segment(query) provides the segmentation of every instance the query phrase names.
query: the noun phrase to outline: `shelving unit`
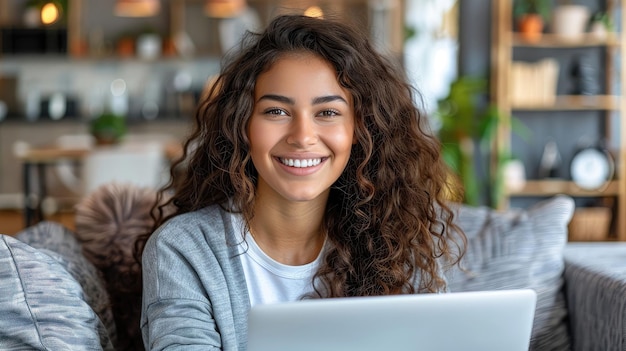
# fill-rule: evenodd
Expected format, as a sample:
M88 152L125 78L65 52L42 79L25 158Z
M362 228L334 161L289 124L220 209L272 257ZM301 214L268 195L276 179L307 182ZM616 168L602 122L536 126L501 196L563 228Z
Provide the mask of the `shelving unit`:
M592 191L582 189L573 182L569 173L569 159L563 159L565 173L558 179L539 179L533 170L533 164L527 164L529 157L525 161L527 181L522 189L514 191L503 190L502 208L510 207L516 199L543 198L563 193L576 198L577 204L591 198L597 198L613 204L613 231L605 240L626 241L626 149L623 140L626 136L626 122L623 115L626 110L626 100L623 96L626 85L626 68L621 68L626 57L626 35L621 35L618 28L623 28L623 23L616 23L617 32L608 34L604 39L586 33L574 39L568 39L549 33L544 33L540 41L531 43L525 41L515 31L512 6L513 0L492 1L492 53L491 92L492 102L507 116L513 116L523 123L528 118L533 119L534 125L549 129L557 123L553 118L560 118L562 128L570 128L569 121L580 121L584 114L597 114L602 121L598 122L603 136L609 142L611 152L615 159L615 177L600 189ZM571 95L561 89L557 89L554 103L537 103L515 104L511 97L511 68L513 62L521 61L530 62L529 57L561 58L579 54L585 50L603 50L604 63L596 73L605 75L597 79L603 83L600 95ZM593 8L606 10L614 20L626 18L625 0L587 0L586 4L593 2ZM514 136L509 123L500 123L495 146L499 151L510 150L515 156ZM544 140L535 140L528 147L536 151ZM564 154L572 154L574 150L559 150ZM568 138L575 139L580 135L571 134ZM550 55L557 50L559 55Z
M219 19L207 17L203 11L204 0L161 0L161 12L155 16L148 18L123 18L113 15L114 0L68 0L65 22L63 26L67 31L68 58L114 56L116 54L94 54L89 52L94 37L100 35L110 45L115 46L117 37L127 32L140 30L142 26L157 29L164 44L170 46L178 33L186 33L197 45L196 57L215 57L221 55L219 40ZM258 13L262 27L275 15L285 12L292 12L316 4L335 16L347 19L362 18L355 22L365 28L374 12L366 0L324 0L313 3L309 1L297 0L248 0L248 5ZM402 51L403 41L403 16L404 0L394 3L384 21L390 31L384 43L398 56ZM21 27L21 8L25 2L18 0L0 0L0 27L14 26Z

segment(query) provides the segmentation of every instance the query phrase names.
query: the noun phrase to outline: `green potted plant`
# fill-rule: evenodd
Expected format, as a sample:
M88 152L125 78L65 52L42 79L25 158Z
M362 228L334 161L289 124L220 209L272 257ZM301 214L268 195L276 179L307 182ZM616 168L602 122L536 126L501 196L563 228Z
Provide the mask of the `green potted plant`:
M530 42L535 42L541 39L542 34L544 27L550 16L552 5L551 0L515 0L513 6L513 12L517 28L522 38Z
M512 159L509 149L494 150L497 129L501 123L511 123L514 131L524 138L528 135L528 130L516 120L510 116L503 115L495 105L481 102L481 97L485 97L487 93L487 83L485 79L465 76L461 76L451 83L449 95L438 101L438 108L435 115L439 125L437 135L442 144L442 157L451 170L458 183L452 189L463 188L463 198L455 198L456 194L451 195L453 199L471 205L481 205L481 196L488 194L487 199L492 207L497 207L504 187L503 173L504 165ZM477 154L487 158L488 164L476 162Z
M115 144L127 133L125 117L111 113L106 112L91 121L90 126L90 132L95 138L97 143L101 145Z

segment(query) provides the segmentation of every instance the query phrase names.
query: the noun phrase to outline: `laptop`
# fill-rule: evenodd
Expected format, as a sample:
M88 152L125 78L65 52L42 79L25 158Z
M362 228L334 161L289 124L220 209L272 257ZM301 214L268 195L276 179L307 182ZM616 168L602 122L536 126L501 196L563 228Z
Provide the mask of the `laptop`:
M492 351L528 351L536 303L536 293L529 289L510 290L386 296L382 297L360 297L321 299L254 306L250 311L248 319L248 351L378 351L383 350L406 351L450 351L469 350Z

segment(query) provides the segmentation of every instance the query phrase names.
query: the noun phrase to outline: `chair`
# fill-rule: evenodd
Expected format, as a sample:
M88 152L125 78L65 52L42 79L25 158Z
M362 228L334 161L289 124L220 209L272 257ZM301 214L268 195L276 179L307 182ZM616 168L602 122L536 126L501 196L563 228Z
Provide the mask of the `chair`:
M84 160L83 164L82 183L83 194L87 194L103 184L110 182L129 183L144 187L158 188L167 182L169 175L168 163L163 150L163 144L157 141L125 141L118 145L96 148L89 153Z
M94 137L88 134L78 134L74 135L63 135L57 139L56 144L62 148L74 148L90 150L81 164L78 173L75 165L65 162L58 163L55 168L58 177L65 186L77 195L84 196L102 184L112 181L130 183L142 186L157 188L166 183L168 179L168 165L164 155L163 145L172 141L173 137L166 134L129 134L124 137L120 144L108 146L100 146L96 147Z
M75 161L65 160L67 161L60 161L54 164L54 170L60 182L75 195L82 195L82 181L80 175L80 165L77 165ZM93 150L96 144L95 138L90 134L82 133L84 134L68 134L62 135L56 139L55 144L62 149L70 149Z

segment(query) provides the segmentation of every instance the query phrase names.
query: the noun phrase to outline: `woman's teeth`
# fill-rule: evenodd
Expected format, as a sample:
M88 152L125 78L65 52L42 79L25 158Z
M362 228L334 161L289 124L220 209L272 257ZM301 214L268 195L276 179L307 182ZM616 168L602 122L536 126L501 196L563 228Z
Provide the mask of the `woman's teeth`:
M286 165L291 167L302 168L315 166L321 163L321 158L307 159L288 159L280 158L280 162Z

